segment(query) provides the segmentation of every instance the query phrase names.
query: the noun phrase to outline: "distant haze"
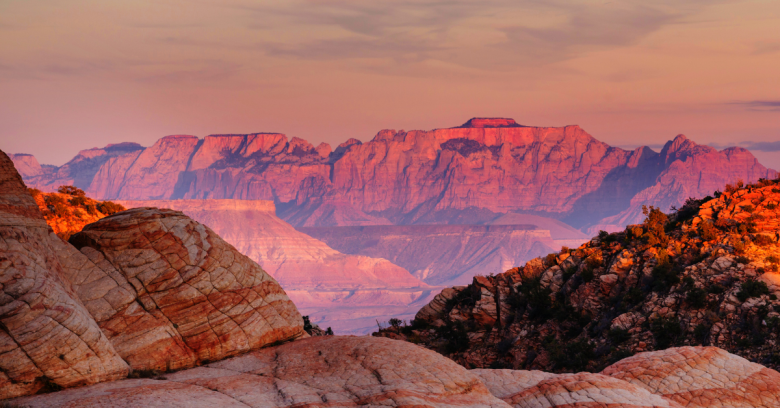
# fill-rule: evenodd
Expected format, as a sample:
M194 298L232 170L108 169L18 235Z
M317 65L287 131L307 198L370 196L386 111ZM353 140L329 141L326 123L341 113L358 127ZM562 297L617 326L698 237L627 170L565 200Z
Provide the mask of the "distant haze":
M681 132L703 144L734 145L749 141L763 163L777 169L779 154L764 149L780 139L780 89L776 86L780 63L780 1L742 1L682 0L592 2L583 0L494 0L470 2L460 0L322 1L177 0L120 2L108 1L0 1L0 149L12 153L33 153L41 163L62 164L79 150L128 140L148 146L163 135L276 132L334 145L353 137L366 141L382 128L425 129L454 126L473 116L506 116L528 125L551 126L578 124L597 138L613 145L660 144Z

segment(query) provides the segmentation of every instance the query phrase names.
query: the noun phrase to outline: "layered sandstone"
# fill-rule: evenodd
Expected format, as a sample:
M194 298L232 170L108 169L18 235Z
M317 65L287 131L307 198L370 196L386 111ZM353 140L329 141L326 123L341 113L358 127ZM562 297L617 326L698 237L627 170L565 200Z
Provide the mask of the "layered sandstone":
M168 406L209 407L328 407L351 406L440 407L483 407L506 408L507 404L493 396L477 376L438 354L410 344L386 339L326 336L312 338L254 352L201 367L166 375L156 380L127 380L69 391L20 399L14 402L31 408L89 406L93 407Z
M138 208L111 215L87 226L70 240L95 267L91 269L73 267L67 271L68 277L82 301L121 356L135 369L169 370L190 367L205 361L213 361L282 341L294 339L303 335L303 322L299 312L276 281L251 260L240 253L211 230L176 211L150 208Z
M8 156L0 151L0 399L33 393L45 387L71 387L118 379L127 375L128 367L80 301L66 278L59 258L76 252L52 232Z
M337 333L365 334L376 328L376 320L385 321L392 317L410 320L418 309L430 300L434 289L411 275L403 268L385 259L340 253L322 242L298 231L275 215L274 202L255 200L158 200L154 201L121 201L127 208L149 206L179 210L200 223L207 225L239 251L257 262L281 284L302 313L310 316L311 321L326 327L332 327Z
M638 211L644 201L662 206L681 205L687 197L703 197L721 185L741 179L746 182L775 177L776 173L762 166L745 149L733 148L720 151L696 144L681 135L667 143L660 154L645 147L629 152L600 142L577 126L547 128L520 126L510 119L475 118L460 127L427 131L382 131L366 144L352 139L330 152L329 145L316 148L304 140L277 134L214 135L201 139L190 136L167 136L145 150L131 146L87 150L50 174L30 175L27 182L46 191L73 182L92 196L107 199L180 199L225 198L274 200L281 204L279 214L294 226L311 226L451 223L480 225L512 212L530 212L562 219L578 228L591 225L607 230L642 220Z

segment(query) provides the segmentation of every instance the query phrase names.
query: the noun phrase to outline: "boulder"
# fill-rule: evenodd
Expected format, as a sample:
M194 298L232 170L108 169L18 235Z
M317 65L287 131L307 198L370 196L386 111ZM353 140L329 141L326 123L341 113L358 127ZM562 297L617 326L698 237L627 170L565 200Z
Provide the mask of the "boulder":
M255 351L241 356L159 377L155 380L128 380L20 399L12 402L32 408L47 407L192 407L332 407L355 406L434 407L484 407L507 408L506 403L494 397L476 375L439 354L405 342L383 338L326 336L313 338Z
M218 360L278 342L294 339L304 335L302 317L278 283L255 263L224 241L210 229L177 211L151 208L137 208L112 215L87 226L70 240L89 261L67 260L75 266L67 269L68 277L80 297L121 356L135 369L169 370L187 368L203 362Z
M10 159L0 151L0 399L34 393L44 387L69 387L122 378L128 374L129 369L75 294L70 284L64 277L64 272L58 256L77 251L66 244L52 232Z

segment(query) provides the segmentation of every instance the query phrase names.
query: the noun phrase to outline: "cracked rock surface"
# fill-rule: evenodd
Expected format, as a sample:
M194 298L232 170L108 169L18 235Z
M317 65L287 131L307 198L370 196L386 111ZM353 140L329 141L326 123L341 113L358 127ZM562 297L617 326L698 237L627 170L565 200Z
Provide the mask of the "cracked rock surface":
M681 347L661 351L642 353L623 360L605 369L602 373L640 386L655 394L661 395L686 407L780 407L780 373L726 352L716 347Z
M509 407L506 403L491 395L478 376L439 354L408 343L381 338L328 336L307 339L257 351L215 363L166 375L163 379L126 380L20 399L13 402L31 407L134 407L138 406L173 407L334 407L355 406L426 407Z
M78 298L64 275L64 271L58 257L62 251L78 252L65 243L51 231L8 156L0 151L0 399L33 393L47 385L66 387L92 384L126 377L129 369Z
M200 363L218 360L278 342L295 339L304 335L302 318L297 309L277 282L249 258L241 254L207 227L176 211L152 208L137 208L112 215L87 226L70 240L82 253L66 261L68 276L79 296L121 356L135 369L173 370L192 367Z

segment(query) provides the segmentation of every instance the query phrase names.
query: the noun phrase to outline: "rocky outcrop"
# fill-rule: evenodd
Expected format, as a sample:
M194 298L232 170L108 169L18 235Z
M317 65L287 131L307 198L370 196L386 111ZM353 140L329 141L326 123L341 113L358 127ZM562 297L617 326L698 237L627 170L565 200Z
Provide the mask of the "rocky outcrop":
M35 157L29 154L10 154L9 157L13 163L14 166L21 176L25 178L33 177L41 175L45 172L44 170Z
M384 329L378 335L408 339L446 354L467 367L509 367L565 372L587 370L597 371L620 358L640 352L687 345L715 346L770 367L778 367L776 348L780 341L780 302L778 288L780 216L780 181L764 181L746 186L730 185L715 197L688 201L678 212L667 216L656 209L648 209L645 221L614 234L603 233L578 248L548 255L493 277L476 277L470 285L445 291L419 312L412 326Z
M63 184L74 184L100 199L270 199L280 204L279 215L290 223L300 227L399 224L483 224L511 212L527 212L561 219L579 228L593 225L605 230L641 221L641 203L654 203L666 209L671 205L680 205L689 197L704 197L720 185L741 179L748 183L761 178L774 178L776 173L759 164L750 153L737 147L720 151L693 143L682 135L667 143L660 154L645 147L629 152L598 141L577 126L551 128L520 126L511 119L475 118L460 127L427 131L381 131L367 144L352 139L333 150L324 146L316 148L300 138L289 140L282 134L212 135L200 140L192 136L168 136L142 151L135 145L83 151L72 161L50 173L28 176L27 183L48 192Z
M127 376L128 368L78 298L67 280L59 258L78 251L68 246L51 231L8 156L0 151L0 399L33 393L43 388L70 387L118 379Z
M152 379L132 379L14 400L12 403L30 407L125 407L138 406L159 407L176 406L199 407L316 407L351 406L442 407L544 407L577 408L610 407L642 408L723 407L778 407L776 386L780 374L714 348L680 348L652 353L643 353L619 362L600 373L556 374L534 371L491 369L467 370L438 354L411 344L382 338L324 336L265 349L200 367L157 376Z
M301 312L323 327L332 327L338 334L366 334L375 329L377 320L384 321L392 317L411 319L420 306L428 302L434 289L412 276L407 271L385 259L343 254L329 247L325 243L298 231L276 216L274 202L255 200L159 200L155 201L121 201L126 207L140 207L149 206L179 210L200 223L207 225L239 251L258 263L280 283Z
M33 408L90 406L94 407L165 406L209 407L320 407L353 406L440 407L485 407L506 408L506 404L492 395L477 376L438 354L410 344L386 339L326 336L312 338L254 352L205 366L166 375L155 380L127 380L69 391L20 399L13 402Z
M603 374L629 382L677 403L684 407L729 407L740 408L780 406L780 373L726 352L714 347L683 347L654 352L644 353L622 360L604 370Z
M451 285L468 284L475 275L484 275L505 270L560 248L552 239L548 230L536 230L536 225L435 225L335 227L303 227L298 230L323 241L340 252L388 259L410 271L414 276L432 285Z
M125 210L121 205L108 201L97 201L85 196L84 192L72 186L65 186L66 193L42 193L37 190L31 189L31 193L44 217L47 223L58 236L65 240L69 239L74 234L81 231L84 226L117 212Z
M151 208L138 208L111 215L87 226L70 240L96 267L92 269L68 269L68 276L80 298L119 353L134 369L170 370L191 367L205 361L213 361L282 341L294 339L303 335L303 321L299 312L276 281L251 260L243 255L208 228L176 211Z

